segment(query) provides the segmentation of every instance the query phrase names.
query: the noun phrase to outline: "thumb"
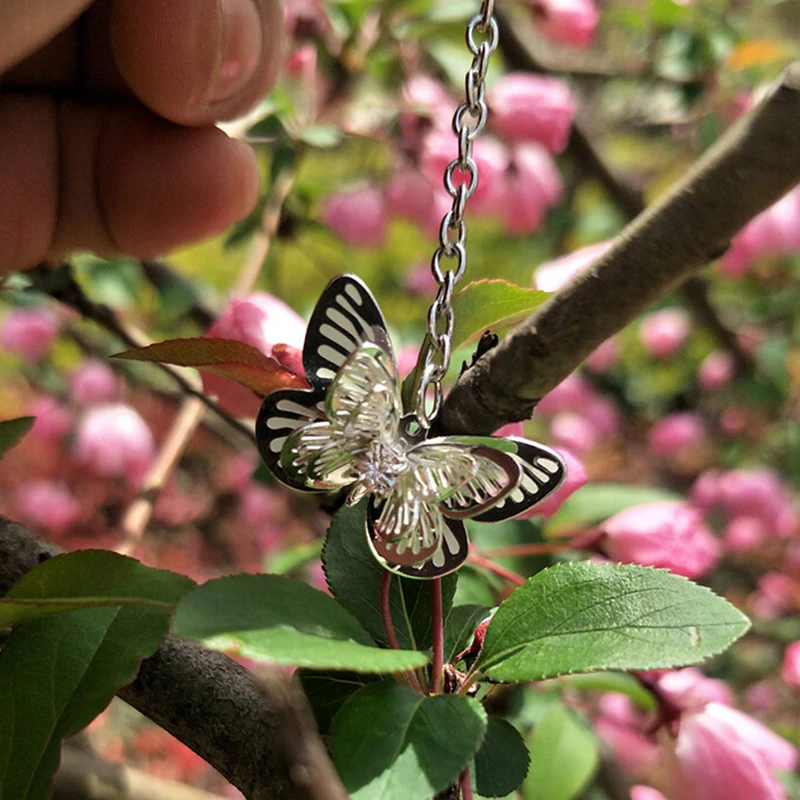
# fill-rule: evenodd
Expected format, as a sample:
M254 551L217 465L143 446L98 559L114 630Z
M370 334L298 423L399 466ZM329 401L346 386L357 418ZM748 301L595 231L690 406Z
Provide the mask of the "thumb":
M0 24L0 72L20 61L51 39L70 24L91 4L93 0L2 0L2 20Z

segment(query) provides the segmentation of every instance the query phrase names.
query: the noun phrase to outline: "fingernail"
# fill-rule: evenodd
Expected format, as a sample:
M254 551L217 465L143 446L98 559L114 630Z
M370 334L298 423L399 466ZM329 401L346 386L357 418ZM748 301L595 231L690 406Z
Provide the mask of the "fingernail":
M230 99L243 89L255 72L261 57L263 41L260 16L253 0L221 0L222 22L221 53L220 64L215 85L210 100L212 104Z

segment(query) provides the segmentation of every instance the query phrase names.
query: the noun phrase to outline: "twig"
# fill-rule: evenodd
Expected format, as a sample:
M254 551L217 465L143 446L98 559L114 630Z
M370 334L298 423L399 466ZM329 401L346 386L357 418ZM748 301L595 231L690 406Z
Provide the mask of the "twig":
M668 194L633 221L592 268L575 277L500 343L463 374L445 401L439 429L446 432L488 433L505 424L529 418L537 401L570 374L596 347L627 324L645 308L725 250L732 236L749 220L775 202L800 180L800 63L787 70L769 95L724 135Z
M397 638L392 619L390 597L392 577L392 573L384 569L381 577L380 588L380 602L381 614L388 643L391 649L399 650L400 646ZM406 670L403 674L407 683L415 690L422 693L421 684L412 670Z
M476 551L471 551L469 557L469 561L475 565L484 568L513 583L520 586L525 583L525 578L487 558L480 555Z
M461 792L461 800L472 800L473 796L469 767L465 767L459 777L459 784Z
M546 542L544 543L532 543L484 548L474 554L489 558L513 556L532 556L545 555L570 551L574 549L568 542Z
M442 683L444 662L443 619L442 578L435 578L431 582L432 624L432 656L431 679L431 694L440 694Z

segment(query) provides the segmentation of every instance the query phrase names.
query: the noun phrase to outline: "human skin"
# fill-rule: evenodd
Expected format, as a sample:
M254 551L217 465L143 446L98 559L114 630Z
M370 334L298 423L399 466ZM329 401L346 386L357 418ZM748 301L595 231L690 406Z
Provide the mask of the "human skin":
M0 273L58 261L77 248L145 257L218 233L248 214L257 200L259 178L255 157L248 145L230 139L213 124L243 114L268 92L280 67L284 17L280 0L0 0Z

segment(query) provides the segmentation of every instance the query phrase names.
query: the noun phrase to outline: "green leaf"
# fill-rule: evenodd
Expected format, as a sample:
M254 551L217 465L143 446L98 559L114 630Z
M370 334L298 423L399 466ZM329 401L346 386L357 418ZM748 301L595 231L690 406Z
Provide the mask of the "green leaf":
M449 663L471 643L475 629L479 624L489 616L490 610L487 606L468 604L453 607L445 623L444 634L444 655L445 663Z
M675 501L683 499L674 493L657 487L620 484L597 484L591 483L580 488L564 502L560 509L546 522L546 533L548 538L592 526L604 521L615 514L630 507L646 503L664 501Z
M452 350L457 349L490 328L494 330L512 325L529 315L547 299L548 293L533 289L520 287L507 281L499 279L484 279L468 284L453 297L453 309L456 321L453 336Z
M749 628L750 623L740 611L708 590L668 571L633 565L574 562L549 568L532 577L501 604L488 628L479 667L489 678L499 681L521 681L538 680L569 673L602 670L647 670L696 664L726 648Z
M16 627L0 652L0 795L15 800L41 800L48 796L52 777L57 767L61 740L78 732L105 708L119 688L135 678L140 660L152 654L168 631L170 613L160 608L141 606L83 608L33 620ZM188 580L155 570L146 570L148 589L150 599L168 608L185 590ZM55 571L55 582L63 586L69 584L68 576L62 572L69 556L52 559L60 562ZM82 569L73 582L96 582L98 578ZM51 562L47 562L33 572L38 573ZM124 594L124 587L114 587Z
M485 738L474 759L474 780L477 791L483 797L503 797L514 791L523 781L527 773L530 759L526 745L516 728L504 719L497 717L489 716Z
M342 131L334 125L317 125L301 130L297 135L298 139L311 146L320 149L328 149L337 146L342 142L344 137Z
M455 781L463 768L469 763L482 741L486 728L486 714L478 702L462 695L425 696L397 684L381 683L362 688L344 704L334 719L331 731L331 754L346 789L354 800L427 800Z
M269 575L236 575L209 581L185 597L177 607L172 632L182 637L201 641L209 648L235 652L255 660L321 669L348 670L359 672L394 672L421 666L428 662L427 655L415 651L378 649L354 616L332 598L308 585L283 576Z
M599 759L599 749L595 736L564 707L560 703L549 710L535 727L529 740L531 762L524 788L525 797L529 800L570 800L579 794L593 775Z
M354 507L343 507L337 512L329 529L322 557L323 566L330 591L347 610L354 615L375 640L383 644L387 643L380 605L380 584L385 571L372 554L367 543L365 526L366 500ZM392 576L390 593L390 609L400 648L423 650L431 646L431 586L429 581L421 581ZM446 619L450 609L457 582L456 574L442 579L443 614Z
M145 605L169 614L180 598L196 585L190 578L167 571L149 568L134 559L106 551L86 550L56 556L47 560L23 577L0 601L0 628L52 614L84 608L102 606Z
M333 718L344 703L348 699L358 690L371 683L384 680L381 676L348 672L332 672L305 670L297 670L297 675L313 711L319 732L324 735L329 732Z
M116 354L113 358L147 362L165 363L185 367L191 367L225 377L264 396L279 389L292 388L309 388L305 378L283 367L275 358L269 357L252 345L233 340L203 337L202 338L171 339L144 347L132 349Z
M30 430L34 423L36 418L30 416L0 421L0 459L9 450L15 446Z

